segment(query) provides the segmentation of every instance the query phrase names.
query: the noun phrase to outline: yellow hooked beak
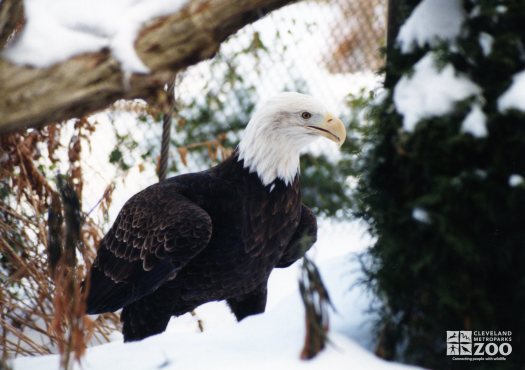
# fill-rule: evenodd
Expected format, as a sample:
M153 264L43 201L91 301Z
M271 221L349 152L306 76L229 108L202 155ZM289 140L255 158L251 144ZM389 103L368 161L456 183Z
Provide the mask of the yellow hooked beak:
M322 124L318 125L311 125L305 126L309 129L316 132L317 134L325 137L337 143L341 147L344 142L346 138L346 130L344 125L340 119L328 113L325 118Z

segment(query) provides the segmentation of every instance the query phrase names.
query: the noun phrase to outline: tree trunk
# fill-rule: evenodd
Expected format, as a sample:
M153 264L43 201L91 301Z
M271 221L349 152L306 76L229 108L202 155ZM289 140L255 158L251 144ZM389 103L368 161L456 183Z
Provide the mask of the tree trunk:
M150 74L134 74L127 79L118 61L106 50L79 55L47 68L36 68L14 64L4 59L0 60L0 133L28 127L39 126L91 113L106 107L118 99L130 99L134 98L155 99L158 91L176 71L213 56L217 51L222 41L242 27L260 18L269 12L292 2L292 0L257 0L245 1L215 0L198 0L189 2L186 6L176 13L155 19L144 25L135 42L136 51L143 62L150 70ZM13 1L17 0L4 0L1 4Z
M386 59L387 65L385 79L385 87L392 88L394 83L396 82L392 72L390 63L400 28L406 20L417 3L417 0L388 0L387 27L387 36Z

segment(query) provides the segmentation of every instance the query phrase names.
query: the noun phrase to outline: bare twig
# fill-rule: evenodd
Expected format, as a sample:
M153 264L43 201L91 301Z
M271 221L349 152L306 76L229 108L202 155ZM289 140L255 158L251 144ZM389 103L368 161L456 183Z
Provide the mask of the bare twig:
M325 287L319 272L314 263L305 254L301 270L301 277L299 285L301 295L305 309L306 332L305 337L305 341L301 355L301 359L311 359L324 349L328 340L327 334L329 329L329 316L328 311L331 306L333 308L328 292Z
M57 313L53 306L53 297L61 288L57 286L49 273L46 247L48 243L47 220L44 214L56 193L47 182L47 177L43 176L36 160L41 154L38 143L48 139L48 161L58 161L52 157L54 145L58 139L57 132L52 132L56 126L49 126L44 129L28 132L24 135L12 134L0 136L0 151L3 157L2 167L0 171L0 182L2 186L10 186L11 190L9 196L0 196L0 252L2 256L0 274L0 348L1 356L5 359L12 356L46 354L55 350L65 339L56 335L52 321L56 318L64 319L64 315ZM105 315L91 327L89 322L83 322L86 335L92 331L96 332L101 340L108 340L108 334L119 326L118 318L114 315ZM99 229L90 218L84 218L82 228L74 234L82 240L88 237L95 245L100 235ZM78 256L79 263L73 275L75 282L79 282L84 274L84 266L93 259L93 248L83 248ZM78 296L81 291L65 284L70 298L73 291L76 295L70 301L83 302ZM76 304L71 317L84 318L82 304ZM71 336L75 343L79 343L79 329ZM59 218L53 228L55 232L63 227ZM53 242L60 244L60 251L64 240L59 238ZM82 177L76 177L74 182L81 185ZM80 175L82 171L70 171L76 176ZM81 127L74 127L79 133ZM54 276L64 276L55 272ZM70 322L66 320L64 325Z
M23 0L4 0L0 2L0 50L5 46L7 42L11 37L23 20Z

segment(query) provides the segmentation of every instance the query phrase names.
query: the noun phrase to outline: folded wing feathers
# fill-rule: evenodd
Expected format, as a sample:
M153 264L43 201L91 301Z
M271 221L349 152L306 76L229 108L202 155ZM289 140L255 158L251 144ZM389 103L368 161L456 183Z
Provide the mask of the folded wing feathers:
M182 261L174 261L176 266L183 264L184 260L195 254L194 248L200 250L208 241L211 234L211 220L208 214L199 207L180 195L176 195L167 199L160 198L154 194L139 194L135 197L130 199L118 215L113 226L101 243L100 248L106 248L109 253L98 265L105 275L116 281L124 281L140 266L144 271L150 271L159 261L164 259L177 250L177 257Z

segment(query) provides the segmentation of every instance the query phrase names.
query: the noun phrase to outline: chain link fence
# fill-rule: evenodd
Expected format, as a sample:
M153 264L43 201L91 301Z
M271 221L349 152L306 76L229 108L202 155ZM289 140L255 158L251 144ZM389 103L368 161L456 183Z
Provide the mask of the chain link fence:
M297 90L309 93L339 107L348 93L370 83L374 75L383 64L383 57L380 49L386 44L386 22L387 0L308 0L287 6L244 28L225 42L221 47L219 55L212 60L203 62L188 69L184 74L179 87L178 95L183 99L212 91L221 91L215 84L228 83L228 74L234 70L244 81L252 87L258 100L283 90Z
M378 77L377 72L383 64L382 48L386 41L386 22L387 0L307 0L292 4L271 13L262 19L245 27L225 41L215 57L191 67L178 74L176 86L177 113L171 142L169 176L186 171L202 170L209 167L208 150L213 152L222 147L232 149L239 138L239 134L247 123L253 108L257 103L281 91L297 91L311 94L321 99L330 110L344 118L349 118L348 96L377 86ZM135 141L148 148L155 158L159 155L161 125L156 123L150 124L147 129L128 129L136 125L129 121L121 133L139 134ZM198 155L185 156L190 148L194 154L200 144L203 148L205 160L199 160ZM114 204L121 205L128 198L116 196ZM149 172L149 184L155 181L155 173ZM142 172L139 180L147 179L148 173ZM104 161L108 156L102 155L99 160ZM218 138L218 144L211 143ZM99 188L93 194L101 193Z

